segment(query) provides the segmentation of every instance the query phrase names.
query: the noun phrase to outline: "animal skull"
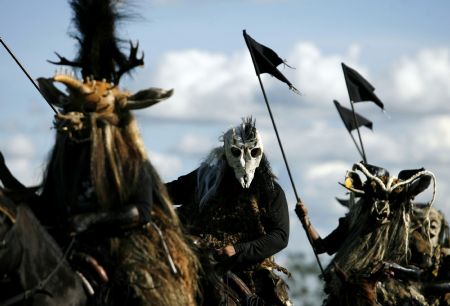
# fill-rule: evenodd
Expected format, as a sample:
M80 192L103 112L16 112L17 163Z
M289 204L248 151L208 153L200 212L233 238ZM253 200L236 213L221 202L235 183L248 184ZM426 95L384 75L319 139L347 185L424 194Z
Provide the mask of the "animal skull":
M226 158L229 166L234 169L235 176L243 188L249 188L254 176L256 168L259 166L263 153L263 146L260 134L253 125L242 123L241 125L230 129L224 135L224 146Z

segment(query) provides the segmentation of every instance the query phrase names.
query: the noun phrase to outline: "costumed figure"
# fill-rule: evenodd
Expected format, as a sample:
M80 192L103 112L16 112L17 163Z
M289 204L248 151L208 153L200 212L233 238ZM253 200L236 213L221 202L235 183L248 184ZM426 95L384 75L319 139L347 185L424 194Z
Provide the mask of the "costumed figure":
M410 249L411 255L407 265L403 266L395 263L388 263L392 276L384 281L384 286L380 288L379 292L380 298L384 305L415 305L414 301L420 301L420 305L449 305L450 281L448 266L449 262L448 225L443 214L433 207L423 204L416 204L413 209L410 239Z
M247 118L239 125L228 130L223 136L223 146L213 149L197 170L166 184L173 203L181 205L178 209L180 217L190 234L200 238L201 244L205 249L214 250L220 258L221 263L243 280L252 292L264 300L267 305L286 305L290 304L285 283L273 270L278 270L288 274L287 270L276 264L273 259L273 255L285 248L288 244L289 230L288 210L284 192L277 182L264 153L262 139L252 118Z
M351 192L350 197L349 211L346 216L340 219L338 227L330 234L322 239L312 225L307 215L307 209L303 203L297 203L296 212L312 239L315 250L319 253L335 254L324 275L326 296L325 305L377 305L377 293L382 285L381 280L389 269L385 262L406 265L411 260L410 243L413 209L414 205L412 201L414 197L426 189L433 179L433 195L428 207L433 203L435 195L435 179L432 173L424 169L404 170L399 173L398 177L390 176L389 172L382 168L358 162L347 174L344 186ZM359 300L357 295L346 289L350 288L348 281L356 281L358 286L366 288L360 292L366 295ZM356 170L366 175L366 181L362 182Z
M72 239L76 239L74 250L70 257L72 264L81 272L97 302L121 305L193 305L197 289L197 270L199 265L180 228L179 220L164 186L148 158L133 115L131 111L145 108L171 96L173 91L152 88L132 94L119 88L120 78L134 68L143 64L143 57L137 57L138 47L130 43L129 57L122 52L120 46L122 42L116 37L115 24L130 14L126 10L126 2L117 0L72 0L70 4L74 12L73 22L77 31L73 36L78 42L79 51L76 59L72 61L58 55L59 61L54 64L72 67L76 69L73 73L57 74L51 78L40 78L38 82L42 93L60 112L55 116L56 142L51 152L42 187L32 207L39 219L64 249ZM65 85L68 94L63 93L55 86L55 82ZM82 78L78 79L74 73L80 73Z

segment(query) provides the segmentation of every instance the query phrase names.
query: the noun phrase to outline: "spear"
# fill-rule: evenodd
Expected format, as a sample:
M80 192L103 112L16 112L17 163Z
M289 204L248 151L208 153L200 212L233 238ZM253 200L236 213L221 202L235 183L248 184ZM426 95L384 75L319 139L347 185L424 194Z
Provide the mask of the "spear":
M38 91L48 104L54 112L56 114L58 114L57 110L54 107L45 97L36 83L23 66L6 44L0 36L0 42L6 50L14 60L24 73Z
M297 202L302 202L297 192L289 166L275 122L271 109L260 75L262 73L268 73L287 84L292 91L299 93L299 92L291 83L276 67L280 64L285 62L271 49L258 43L244 31L243 32L244 38L251 55L252 60L259 82L263 95L277 139L282 155L288 174L292 186ZM314 246L306 225L304 222L301 222L305 230L308 240L311 245L320 269L323 275L324 270Z
M364 162L367 163L367 160L362 141L359 128L360 124L359 124L357 116L354 109L354 103L368 101L372 101L384 111L384 105L380 99L376 96L374 92L375 88L363 77L355 70L342 63L342 67L347 88L348 92L353 115L354 124L357 131L361 147L361 151Z

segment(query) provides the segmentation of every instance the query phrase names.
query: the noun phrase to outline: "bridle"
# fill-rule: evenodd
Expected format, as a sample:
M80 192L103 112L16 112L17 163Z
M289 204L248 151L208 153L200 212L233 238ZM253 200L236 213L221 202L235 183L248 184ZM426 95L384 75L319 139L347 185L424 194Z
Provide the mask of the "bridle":
M4 301L0 301L0 306L7 306L15 304L21 301L27 300L37 294L45 294L51 296L53 295L44 289L53 276L57 273L68 256L75 242L75 237L73 237L63 255L55 267L43 280L39 280L37 284L33 287L22 292ZM0 205L0 212L6 215L10 219L13 224L0 242L0 250L6 248L10 243L13 237L14 231L16 227L16 218L9 210L4 207Z

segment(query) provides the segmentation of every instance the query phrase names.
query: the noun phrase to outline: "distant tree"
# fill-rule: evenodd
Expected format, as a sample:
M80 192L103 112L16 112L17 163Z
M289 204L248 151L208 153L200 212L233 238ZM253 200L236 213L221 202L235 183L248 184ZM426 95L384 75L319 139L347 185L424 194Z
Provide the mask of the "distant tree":
M323 289L323 281L320 277L320 270L315 258L308 258L302 251L288 254L287 266L292 275L287 281L289 285L289 294L295 306L321 306L324 298Z

